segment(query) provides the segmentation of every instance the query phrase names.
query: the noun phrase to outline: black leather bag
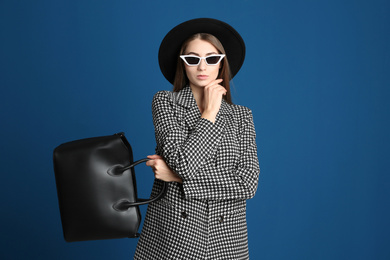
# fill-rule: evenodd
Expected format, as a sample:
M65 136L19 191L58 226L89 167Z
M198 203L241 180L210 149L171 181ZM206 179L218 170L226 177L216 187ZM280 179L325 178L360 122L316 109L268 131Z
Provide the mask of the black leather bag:
M139 237L138 230L141 220L139 205L150 203L163 197L167 188L167 183L163 182L161 191L156 197L149 199L138 199L134 166L149 159L144 159L134 162L131 147L123 133L113 135L83 139L62 144L55 148L53 155L55 176L64 238L67 242L132 237Z

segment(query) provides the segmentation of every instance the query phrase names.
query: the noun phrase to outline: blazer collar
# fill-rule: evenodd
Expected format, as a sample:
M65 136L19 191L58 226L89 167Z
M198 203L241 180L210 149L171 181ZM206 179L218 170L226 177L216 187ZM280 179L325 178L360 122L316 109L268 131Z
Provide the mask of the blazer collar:
M177 93L176 100L177 98L177 104L178 104L186 108L190 108L194 106L197 106L196 102L190 87L188 85L178 92Z
M175 102L180 108L181 114L180 118L184 118L184 121L178 120L187 125L188 129L193 129L201 116L200 110L197 105L191 89L188 85L178 92L175 92L175 96L176 102ZM232 111L230 105L223 100L222 101L221 106L219 111L217 115L216 121L219 125L223 127L225 121L226 115L232 115Z
M188 109L194 110L198 109L195 99L191 89L188 85L178 92L177 93L176 100L177 98L177 104L178 104ZM224 115L232 115L232 109L230 104L229 104L224 100L222 100L221 106L219 112L219 114Z
M222 99L221 106L219 112L219 114L227 116L231 116L232 114L232 110L231 105L227 103L224 99Z

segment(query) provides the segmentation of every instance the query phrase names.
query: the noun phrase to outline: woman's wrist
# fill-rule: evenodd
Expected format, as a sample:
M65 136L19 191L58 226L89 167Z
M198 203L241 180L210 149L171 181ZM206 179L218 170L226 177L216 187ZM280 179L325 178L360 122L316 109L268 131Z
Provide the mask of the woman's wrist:
M175 182L180 183L181 183L182 185L183 181L181 177L177 175L177 177L175 181Z
M201 118L204 118L214 123L216 118L217 113L214 112L204 111L201 116Z

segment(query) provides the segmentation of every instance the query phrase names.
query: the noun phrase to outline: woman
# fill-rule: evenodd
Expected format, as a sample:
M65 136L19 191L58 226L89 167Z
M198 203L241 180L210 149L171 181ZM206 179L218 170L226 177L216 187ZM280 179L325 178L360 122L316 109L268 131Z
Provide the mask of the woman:
M177 26L168 33L160 46L159 57L160 67L164 75L174 86L173 92L167 91L158 92L153 98L152 107L157 146L156 155L148 156L151 160L146 164L154 169L156 180L152 193L157 193L161 187L161 181L169 182L169 188L164 198L149 205L134 259L249 259L247 236L246 213L246 200L253 197L257 189L259 170L252 113L248 108L231 103L229 81L239 70L243 62L245 54L245 45L239 34L229 25L218 20L202 18L188 21Z

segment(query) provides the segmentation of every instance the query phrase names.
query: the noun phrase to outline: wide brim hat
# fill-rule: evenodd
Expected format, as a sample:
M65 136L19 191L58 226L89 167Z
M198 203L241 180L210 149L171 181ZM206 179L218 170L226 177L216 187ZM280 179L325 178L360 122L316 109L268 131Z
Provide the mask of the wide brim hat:
M213 35L222 43L229 61L231 76L233 78L241 68L245 58L245 44L239 33L230 25L222 21L209 18L197 18L199 19L194 19L181 23L168 32L162 41L159 50L158 56L160 69L166 79L173 84L180 50L182 45L188 38L197 33L208 33Z

